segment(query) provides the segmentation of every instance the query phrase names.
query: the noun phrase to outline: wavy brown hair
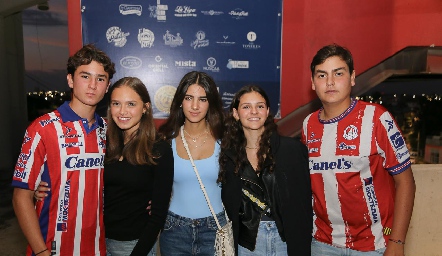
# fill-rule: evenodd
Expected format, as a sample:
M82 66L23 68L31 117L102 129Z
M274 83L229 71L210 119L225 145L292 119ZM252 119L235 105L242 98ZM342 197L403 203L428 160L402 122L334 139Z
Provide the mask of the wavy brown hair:
M78 51L68 59L67 66L67 70L68 74L71 74L74 78L74 74L77 68L82 65L87 65L94 61L102 65L104 69L104 71L108 73L109 77L108 79L111 80L116 71L115 70L114 64L106 53L97 48L92 44L87 44Z
M220 98L217 87L213 79L207 73L196 71L191 71L182 78L178 86L171 104L169 117L164 124L159 127L159 135L161 139L170 140L178 136L180 127L184 124L185 118L182 108L180 106L183 101L189 86L196 84L203 88L206 94L207 99L209 103L209 108L206 117L212 136L217 140L221 139L223 132L223 114L221 98Z
M232 151L235 155L235 168L234 173L238 176L239 171L249 164L247 157L246 148L247 143L241 122L233 117L233 111L234 109L238 110L241 97L245 94L253 92L259 93L265 100L268 109L270 106L270 102L268 96L262 88L256 85L246 85L239 90L234 96L228 113L225 119L225 132L221 144L221 150L219 158L220 171L217 182L223 182L224 180L226 169L226 164L229 158L226 154L227 151ZM257 152L258 160L258 170L262 169L266 157L269 158L272 163L270 167L270 174L273 170L274 162L273 155L271 154L270 139L271 135L275 132L277 132L277 125L275 124L273 115L270 112L264 124L264 131L261 136L259 143L259 148Z
M124 135L123 130L118 127L112 118L110 108L111 100L109 100L109 105L107 113L108 124L107 135L107 145L105 161L106 163L118 161L122 155L130 164L137 165L150 165L155 164L154 158L158 158L152 152L156 137L156 134L151 105L141 117L139 129L133 133L131 139L124 145ZM133 77L124 77L117 81L111 88L109 94L112 100L112 94L115 89L125 86L136 92L144 103L151 103L150 97L145 85L144 85L140 79Z

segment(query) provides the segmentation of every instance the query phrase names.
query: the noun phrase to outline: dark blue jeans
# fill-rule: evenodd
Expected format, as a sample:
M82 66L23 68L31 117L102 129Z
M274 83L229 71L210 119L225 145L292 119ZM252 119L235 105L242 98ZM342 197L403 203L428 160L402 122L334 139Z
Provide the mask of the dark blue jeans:
M164 228L160 237L160 250L162 256L195 255L201 255L213 256L215 252L214 248L217 226L213 216L203 218L195 219L188 218L181 216L169 211ZM221 226L225 225L226 221L224 212L219 212L217 216Z

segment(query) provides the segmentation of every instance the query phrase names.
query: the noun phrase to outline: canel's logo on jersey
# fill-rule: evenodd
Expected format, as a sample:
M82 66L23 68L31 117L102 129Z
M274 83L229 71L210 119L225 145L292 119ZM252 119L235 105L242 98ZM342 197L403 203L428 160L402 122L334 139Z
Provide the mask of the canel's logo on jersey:
M373 185L373 178L371 177L367 178L362 179L364 180L365 190L369 205L371 214L372 216L373 222L376 223L379 221L378 202L376 197Z
M352 140L357 138L358 136L358 129L357 127L353 125L349 125L349 126L345 128L343 136L346 140Z
M85 168L98 167L103 167L104 159L104 155L99 156L101 157L97 157L83 158L80 156L71 156L66 159L65 163L65 167L69 169L75 169L82 168L87 167Z
M327 170L346 170L350 169L352 165L351 161L347 160L344 159L346 158L341 158L336 161L330 161L316 162L313 160L309 160L310 162L310 170L320 171Z

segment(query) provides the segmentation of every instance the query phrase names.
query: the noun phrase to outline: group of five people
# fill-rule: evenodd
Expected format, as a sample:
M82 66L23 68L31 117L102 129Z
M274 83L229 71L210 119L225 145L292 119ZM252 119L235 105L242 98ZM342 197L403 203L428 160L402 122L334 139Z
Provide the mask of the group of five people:
M115 72L114 65L106 54L92 45L86 45L68 60L68 83L72 91L72 99L54 111L35 120L27 129L13 179L14 192L13 204L20 225L29 243L27 255L155 255L158 241L161 255L213 255L217 226L189 159L194 160L216 216L222 226L231 220L236 255L404 255L404 244L413 206L415 186L408 153L394 119L383 107L358 101L350 97L351 87L356 83L351 53L343 47L333 44L324 47L317 52L311 64L312 86L323 104L323 108L305 118L301 140L278 135L266 92L257 85L245 85L234 96L228 113L224 113L215 82L207 73L191 71L181 79L171 104L169 118L156 131L153 119L151 99L145 85L138 78L126 77L109 86ZM110 87L107 122L94 113L97 105Z

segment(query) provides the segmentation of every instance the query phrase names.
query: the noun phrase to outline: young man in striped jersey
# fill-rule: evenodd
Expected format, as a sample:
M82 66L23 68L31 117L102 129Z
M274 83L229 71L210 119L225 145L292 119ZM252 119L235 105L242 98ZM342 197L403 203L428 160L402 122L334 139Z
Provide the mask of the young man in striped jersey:
M67 60L67 81L72 93L71 101L65 103L56 110L40 117L33 121L26 131L20 155L15 168L12 184L14 187L13 204L16 215L23 232L29 243L27 255L106 255L103 221L103 161L106 148L106 122L95 113L96 107L107 91L115 71L114 64L106 54L92 45L86 45ZM34 207L33 196L41 180L48 182L51 189L46 200L38 201Z
M317 94L323 105L321 109L307 116L303 123L302 140L308 146L313 198L314 220L312 255L383 255L404 255L404 245L414 203L415 185L411 167L410 157L403 137L390 113L380 105L358 101L350 96L351 89L355 84L355 73L351 54L347 49L335 44L322 47L314 57L311 64L312 88Z

